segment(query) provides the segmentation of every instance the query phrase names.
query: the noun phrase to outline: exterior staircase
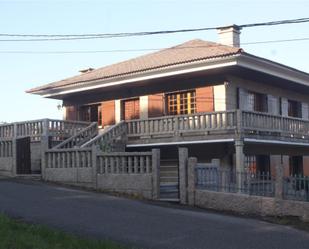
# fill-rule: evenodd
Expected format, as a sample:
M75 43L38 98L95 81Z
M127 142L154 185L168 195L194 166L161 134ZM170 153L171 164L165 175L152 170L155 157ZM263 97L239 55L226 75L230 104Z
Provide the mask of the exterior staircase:
M95 146L100 150L104 152L118 152L125 151L126 143L126 127L124 121L117 124L104 129L99 130L96 121L73 136L69 137L51 149L60 150L76 148L85 148Z
M179 200L179 178L178 165L178 161L176 160L161 160L160 167L160 200L165 201L173 201L178 202Z

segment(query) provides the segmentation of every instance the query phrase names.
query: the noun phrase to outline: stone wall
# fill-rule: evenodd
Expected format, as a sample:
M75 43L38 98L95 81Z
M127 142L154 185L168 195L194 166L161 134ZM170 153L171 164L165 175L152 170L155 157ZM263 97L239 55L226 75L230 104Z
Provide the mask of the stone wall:
M124 175L126 174L102 174L97 176L97 189L106 191L117 192L132 194L140 196L148 199L152 199L153 193L153 181L152 174L130 174Z
M0 157L0 175L3 176L13 176L13 157Z
M274 198L269 197L253 196L243 194L218 192L196 189L195 191L194 202L195 206L203 208L218 210L223 211L230 211L239 213L244 214L262 216L294 216L299 217L309 222L309 202L305 202L285 200Z
M84 186L88 187L92 187L94 182L93 179L92 174L92 167L90 168L46 168L45 171L45 175L44 180L49 181L56 182L60 182L66 184Z

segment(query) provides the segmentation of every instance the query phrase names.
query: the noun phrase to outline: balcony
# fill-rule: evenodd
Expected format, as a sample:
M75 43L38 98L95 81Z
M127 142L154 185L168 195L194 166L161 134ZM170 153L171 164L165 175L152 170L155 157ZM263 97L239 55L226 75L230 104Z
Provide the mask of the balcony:
M274 141L280 140L286 142L309 143L309 120L305 120L297 118L286 117L264 113L238 110L225 111L202 113L174 116L165 116L154 118L126 121L127 129L128 146L147 144L175 143L198 142L202 142L206 140L227 141L232 141L237 138L251 139L256 140L258 139Z

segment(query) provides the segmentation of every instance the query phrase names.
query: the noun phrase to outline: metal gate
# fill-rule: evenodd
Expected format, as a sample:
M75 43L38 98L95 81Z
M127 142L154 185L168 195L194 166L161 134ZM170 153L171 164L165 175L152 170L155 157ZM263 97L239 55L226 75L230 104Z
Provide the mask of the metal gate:
M24 137L22 138L18 138L16 141L16 173L19 174L31 174L31 161L30 142L30 137Z
M179 183L178 160L172 159L161 159L160 164L160 199L163 200L175 200L175 201L179 200Z

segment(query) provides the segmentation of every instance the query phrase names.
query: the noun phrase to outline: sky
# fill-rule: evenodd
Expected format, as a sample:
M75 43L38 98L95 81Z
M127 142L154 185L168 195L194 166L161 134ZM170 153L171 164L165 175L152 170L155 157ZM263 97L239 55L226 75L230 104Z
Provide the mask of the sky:
M235 1L231 0L191 0L187 1L175 0L125 0L101 1L95 0L0 0L0 34L65 34L110 33L167 30L211 27L215 27L233 24L241 24L309 17L309 0L266 0L239 0ZM216 30L198 32L140 37L66 41L28 42L8 42L0 41L0 122L10 122L46 118L62 119L62 111L57 108L61 101L48 99L24 92L28 89L79 74L79 70L90 67L97 68L148 53L150 51L120 52L55 54L37 53L14 53L19 51L36 52L71 51L100 51L136 49L156 49L170 47L196 38L216 42L218 39ZM300 41L260 44L244 44L253 42L301 38L309 38L309 23L265 27L247 28L242 30L240 39L244 50L249 53L287 65L309 73L309 40Z

